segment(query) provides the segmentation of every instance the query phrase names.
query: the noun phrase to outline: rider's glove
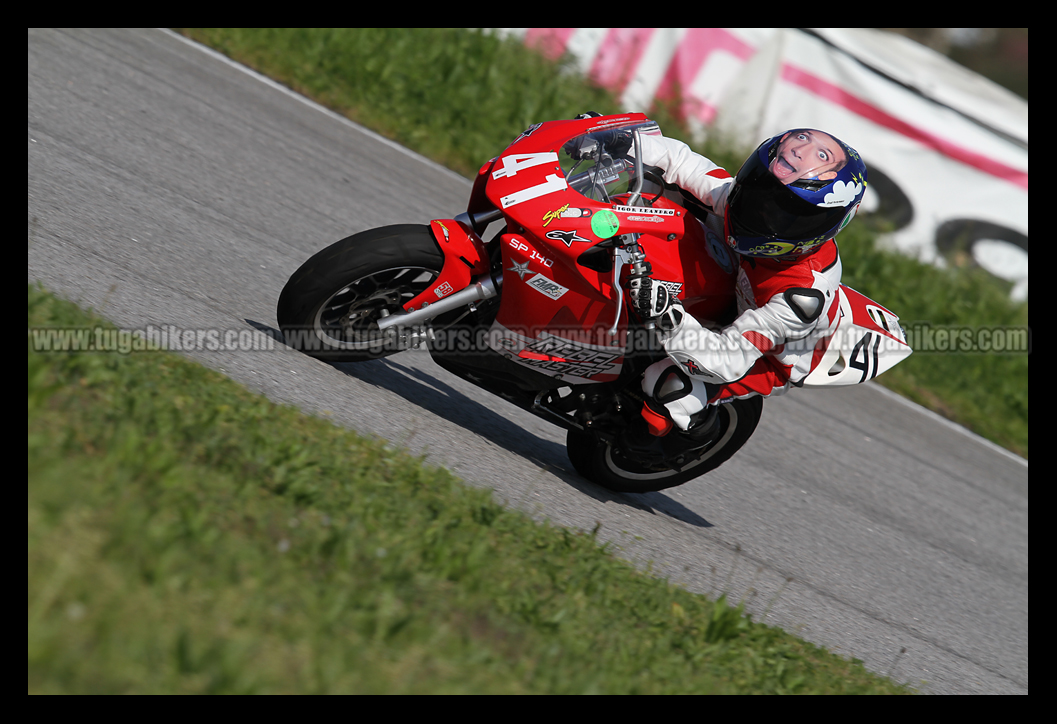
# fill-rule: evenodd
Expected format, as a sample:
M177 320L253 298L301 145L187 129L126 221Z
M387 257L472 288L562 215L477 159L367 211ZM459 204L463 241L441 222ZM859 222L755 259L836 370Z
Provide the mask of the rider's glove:
M584 159L596 159L600 156L602 151L615 158L621 158L626 157L634 142L634 137L631 131L619 129L613 129L575 138L565 143L562 150L574 160L578 161ZM601 114L591 112L579 115L578 120L595 117Z
M577 137L567 142L563 147L563 151L574 160L579 161L583 159L592 159L596 158L599 152L599 144L597 139L589 135Z
M634 142L634 136L632 132L627 130L614 129L601 134L604 148L610 155L616 158L621 158L626 157Z
M670 292L666 286L657 282L648 276L635 276L628 281L632 303L637 313L645 320L652 319L665 342L678 329L685 315L685 310L681 302Z

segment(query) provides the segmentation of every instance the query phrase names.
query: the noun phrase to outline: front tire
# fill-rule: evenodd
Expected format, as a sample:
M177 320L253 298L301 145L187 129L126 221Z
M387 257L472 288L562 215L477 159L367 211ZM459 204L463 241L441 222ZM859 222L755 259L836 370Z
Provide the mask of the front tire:
M620 448L604 441L593 434L570 430L567 436L567 453L576 470L586 478L614 492L629 493L641 493L652 492L680 485L715 469L728 460L745 444L756 428L762 414L763 398L758 396L720 405L718 410L720 429L717 440L677 468L663 465L646 465L622 453Z
M405 303L429 287L439 275L444 257L428 226L404 224L372 229L343 239L312 256L292 275L281 293L277 307L277 320L288 345L311 356L331 362L353 362L383 357L401 350L400 341L377 330L377 320L386 315L402 312Z

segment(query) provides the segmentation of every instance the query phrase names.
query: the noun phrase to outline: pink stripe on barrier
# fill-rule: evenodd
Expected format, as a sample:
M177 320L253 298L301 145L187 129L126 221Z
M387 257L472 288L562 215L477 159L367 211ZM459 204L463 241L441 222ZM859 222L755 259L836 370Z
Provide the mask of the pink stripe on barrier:
M785 62L782 71L782 79L841 106L872 122L906 136L952 159L1026 189L1028 185L1028 173L961 146L900 119L835 84ZM692 116L707 124L713 121L718 109L705 101L690 97L686 92L714 52L723 51L747 62L757 50L724 28L689 28L669 64L655 94L656 99L671 100L682 94L684 118ZM621 94L634 75L652 35L657 28L611 28L592 62L590 76L594 81ZM577 28L529 28L525 37L525 44L539 49L549 57L558 58L565 50Z
M524 39L524 44L528 47L535 48L551 59L558 59L565 51L569 40L577 28L529 28Z
M623 92L631 80L640 62L651 37L656 29L652 28L610 28L594 60L590 72L590 77L602 86L619 94Z
M687 96L685 91L692 83L707 61L711 54L717 51L724 51L747 61L755 52L755 48L723 28L689 28L681 41L656 92L656 97L663 100L669 100L680 94L685 95L684 102L691 107L684 106L683 112L688 115L693 115L708 123L714 117L716 108Z
M782 71L782 79L806 89L817 95L833 102L877 124L906 136L955 160L1024 188L1028 188L1028 173L1009 166L971 150L967 149L910 124L851 94L839 86L786 63Z

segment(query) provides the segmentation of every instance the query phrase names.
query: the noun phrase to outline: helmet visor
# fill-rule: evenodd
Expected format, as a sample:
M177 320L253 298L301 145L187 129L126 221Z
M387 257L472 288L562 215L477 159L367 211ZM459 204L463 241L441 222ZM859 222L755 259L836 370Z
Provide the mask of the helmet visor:
M758 152L752 154L739 171L729 199L728 212L735 238L767 238L794 242L807 240L822 236L835 229L849 210L841 206L820 207L801 198L778 180L768 169Z

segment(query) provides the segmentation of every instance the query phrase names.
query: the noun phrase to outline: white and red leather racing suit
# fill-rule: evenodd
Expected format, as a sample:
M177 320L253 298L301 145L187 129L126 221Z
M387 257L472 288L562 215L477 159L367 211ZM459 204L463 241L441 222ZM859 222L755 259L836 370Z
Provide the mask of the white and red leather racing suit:
M815 345L835 329L839 314L838 289L842 271L836 243L831 239L812 253L795 260L780 261L763 257L746 257L735 254L724 244L709 243L710 253L730 253L727 268L735 268L736 320L724 329L708 329L688 313L664 344L669 359L653 364L644 374L643 391L663 404L678 428L685 430L693 423L692 416L708 406L750 396L781 394L802 382L818 361ZM675 139L650 136L642 138L643 163L663 168L665 181L693 194L716 214L705 223L706 233L724 239L723 220L734 179L726 171ZM673 375L669 370L676 365L683 374Z

